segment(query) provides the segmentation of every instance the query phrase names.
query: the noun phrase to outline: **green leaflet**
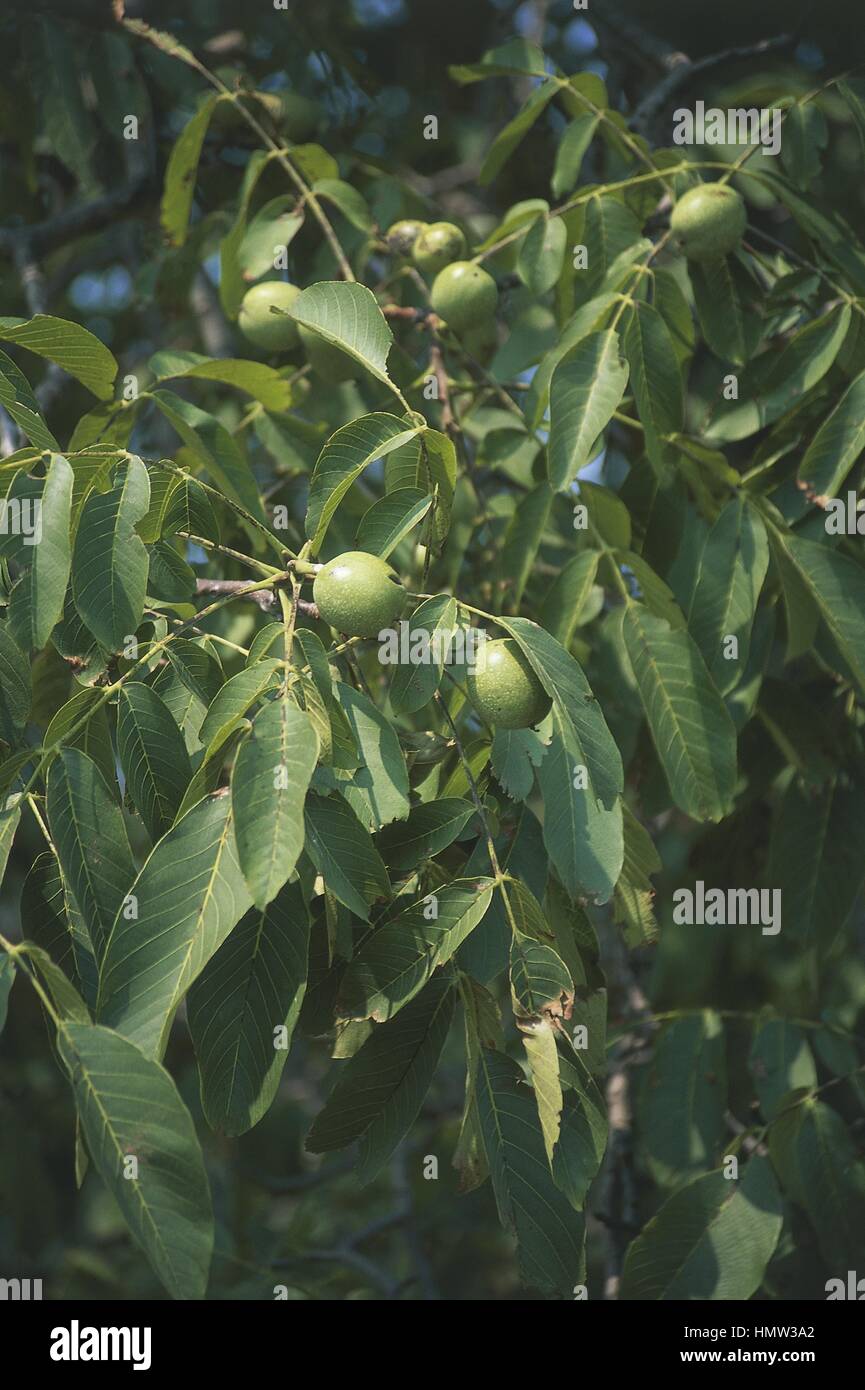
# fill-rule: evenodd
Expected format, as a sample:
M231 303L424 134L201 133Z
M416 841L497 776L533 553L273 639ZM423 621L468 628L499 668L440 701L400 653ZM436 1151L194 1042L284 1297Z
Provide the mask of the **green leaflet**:
M58 709L45 730L44 743L45 750L60 745L65 745L80 748L99 768L109 786L113 787L117 783L110 730L106 713L106 703L104 693L94 687L85 687L76 691L69 700ZM73 733L69 733L87 714L87 721Z
M708 535L702 554L688 619L689 630L720 693L727 694L734 687L747 664L751 632L759 596L768 567L769 553L766 531L759 516L740 495L726 505ZM731 659L725 649L729 637L736 637L737 655Z
M430 653L436 660L414 662L402 659L402 652L397 652L400 661L393 664L393 672L390 684L390 697L395 710L406 713L411 713L422 708L432 698L440 683L449 645L450 635L457 632L457 604L449 595L439 595L421 603L415 610L410 621L410 641L422 644L425 640L429 643ZM411 657L411 642L407 654ZM388 655L385 647L383 654Z
M559 360L553 371L550 386L550 435L548 453L549 476L554 489L565 489L589 462L597 448L599 438L621 401L628 381L628 367L621 358L618 334L613 330L606 330L585 338Z
M494 882L486 877L475 880L456 880L408 907L378 927L362 942L340 982L340 1003L348 1016L384 1022L393 1017L420 991L438 966L448 960L484 916L492 896Z
M584 892L602 902L610 898L621 868L623 849L620 797L623 785L622 759L579 664L547 632L523 617L498 620L518 642L553 701L553 735L537 773L545 803L544 842L559 874L572 897Z
M292 306L291 315L297 322L314 331L327 342L340 348L385 384L391 386L387 368L387 359L394 338L372 292L364 285L334 281L317 283L304 290Z
M271 901L293 872L304 844L303 803L318 757L318 739L307 715L285 697L268 701L253 720L251 731L241 744L232 772L231 797L240 864L255 906L262 909Z
M414 1123L426 1096L447 1037L454 1010L453 980L442 971L403 1009L398 1018L376 1026L366 1042L341 1071L337 1083L307 1137L306 1148L313 1153L327 1152L360 1141L357 1175L362 1184L373 1180Z
M736 738L734 726L694 643L685 631L676 631L637 604L629 603L623 617L625 642L647 718L654 745L666 775L674 801L683 811L699 820L719 820L728 812L736 783Z
M57 1038L69 1073L83 1132L94 1165L117 1202L129 1228L172 1298L201 1300L206 1292L213 1241L213 1220L207 1176L193 1122L167 1072L131 1042L104 1027L74 1022L62 1024ZM139 1163L134 1181L128 1178L132 1159Z
M127 682L118 695L117 740L118 754L126 777L128 792L152 840L157 841L172 824L192 775L192 770L183 737L169 709L154 689L139 682Z
M567 127L559 143L551 185L553 194L557 198L573 189L577 185L584 156L598 127L599 117L589 111L575 117Z
M510 979L515 1016L530 1020L560 1018L567 1012L573 1002L574 986L568 970L556 952L546 943L520 933L513 936L510 952Z
M95 335L78 323L44 314L38 314L30 319L0 318L0 339L24 348L55 363L84 385L101 400L111 399L118 365L112 353Z
M306 534L311 539L313 553L317 552L335 510L351 486L369 464L407 443L419 434L419 429L391 414L379 412L364 416L334 432L326 443L316 463L310 488L306 522Z
M539 1023L530 1031L524 1031L522 1042L527 1056L547 1158L552 1166L561 1128L563 1096L559 1070L559 1058L555 1035L549 1023L544 1021Z
M625 804L623 808L624 856L621 876L615 888L613 920L625 924L625 938L628 945L633 946L654 942L658 935L658 927L653 908L654 889L649 875L661 871L662 865L649 833Z
M780 352L763 354L749 369L747 398L724 400L716 406L714 417L702 433L707 440L734 441L746 438L775 421L798 402L800 398L823 378L838 355L850 326L850 308L844 305L809 323L793 335Z
M111 929L135 878L135 867L120 808L97 765L78 748L70 747L61 751L52 761L47 784L47 809L49 822L60 865L83 921L87 937L92 944L97 960L102 958Z
M623 1300L748 1300L759 1289L780 1235L782 1223L782 1204L770 1164L757 1154L750 1159L741 1179L727 1179L720 1170L703 1175L672 1196L634 1241L627 1254L619 1295Z
M361 767L340 781L341 794L371 832L391 822L405 818L409 811L409 785L405 759L393 726L366 696L343 682L335 682L334 693L345 715L362 762Z
M53 455L42 491L38 543L32 546L30 565L12 591L9 610L10 632L24 651L43 647L62 615L71 564L70 527L73 479L73 470L62 455Z
M41 414L38 401L25 375L7 354L0 350L0 403L35 447L51 451L59 450L60 446Z
M15 967L11 956L2 951L0 955L0 1034L5 1026L8 1008L8 1001L15 975Z
M557 85L551 81L544 81L534 88L515 117L497 134L485 155L478 178L482 186L492 182L557 92Z
M515 510L502 542L499 565L500 581L503 592L504 605L509 611L518 612L525 588L533 569L553 502L553 493L548 483L542 482L526 496Z
M264 522L264 514L258 490L250 468L232 436L219 420L173 393L165 390L154 390L150 395L185 445L198 459L219 487L256 521ZM255 541L261 533L248 522L250 537Z
M785 1194L806 1211L825 1260L832 1270L855 1268L855 1261L865 1239L865 1172L842 1117L826 1103L799 1091L775 1119L770 1128L768 1138L770 1155Z
M520 244L517 261L518 271L525 285L535 294L544 295L555 285L561 273L566 251L567 231L563 218L554 216L538 218L532 225Z
M483 1046L479 1055L476 1088L479 1121L499 1214L503 1227L515 1236L521 1274L528 1286L572 1298L575 1286L584 1281L584 1224L582 1218L552 1181L532 1089L524 1084L519 1067L503 1054Z
M199 730L199 735L203 745L207 748L224 727L246 713L263 694L277 683L278 673L283 669L281 662L273 658L265 658L233 675L218 691L214 697ZM277 625L280 630L280 640L282 635L282 625Z
M238 863L229 796L217 793L193 806L158 843L131 886L132 905L117 916L105 950L97 1004L97 1021L133 1040L149 1057L158 1058L163 1054L174 1013L191 984L252 903Z
M697 1013L685 1014L665 1024L656 1044L654 1057L643 1096L643 1141L650 1167L659 1184L674 1186L716 1162L721 1156L720 1146L725 1133L726 1075L723 1028L719 1016L707 1010Z
M35 857L22 886L21 901L21 918L24 937L47 955L89 1005L94 1006L98 984L98 973L89 936L83 928L80 916L70 909L57 857L49 851Z
M524 801L530 795L534 782L535 770L543 761L545 746L539 734L533 729L504 730L499 728L495 733L491 749L491 763L497 779L507 794L515 800Z
M825 545L788 535L785 539L786 550L813 600L840 653L851 669L860 688L865 692L865 572L859 565Z
M384 858L391 869L405 873L419 865L425 859L433 857L456 839L475 813L474 805L462 798L448 797L413 806L404 821L384 827L378 838L378 844Z
M807 449L798 469L798 477L817 495L835 495L865 447L865 372L861 372L849 386L832 412L826 417Z
M377 899L390 897L390 884L387 871L367 829L342 796L324 796L311 790L307 796L305 811L306 833L306 848L326 886L353 914L368 921L370 905Z
M768 1018L756 1029L748 1059L748 1064L764 1117L770 1121L778 1114L788 1093L799 1088L811 1089L817 1086L817 1072L809 1044L804 1031L784 1018Z
M829 950L847 923L865 879L865 787L860 772L851 781L834 776L814 791L793 777L775 811L771 831L768 882L780 889L783 906L783 930L799 942L817 945L822 954Z
M115 486L107 493L91 493L84 506L77 532L72 567L73 592L77 611L97 640L111 652L118 651L136 632L144 607L148 570L147 551L135 531L136 523L144 517L149 506L150 488L147 470L139 458L130 454L126 464L119 469Z
M356 535L356 548L386 559L399 544L424 517L432 504L433 498L419 489L410 487L399 489L381 498L371 506L361 519Z
M192 118L187 122L174 144L167 164L160 213L160 220L167 237L174 245L181 246L186 238L194 195L199 158L212 113L220 98L218 93L214 92L207 95Z
M246 393L270 410L278 412L288 410L292 403L291 386L275 369L262 363L249 361L241 358L212 358L193 352L173 350L158 352L151 357L148 366L159 382L180 377L217 382L232 386Z
M265 908L251 908L205 967L188 994L188 1020L200 1076L202 1108L211 1127L233 1137L246 1132L265 1115L275 1097L306 988L309 935L308 913L300 885L287 883Z
M0 623L0 735L7 743L14 744L26 725L31 703L31 682L29 661L16 642L5 623Z
M665 477L664 436L680 430L683 422L684 402L682 378L672 337L663 318L653 306L637 301L629 317L624 340L625 351L630 365L630 379L644 433L645 449L659 478Z
M540 611L541 623L557 641L567 650L580 619L580 615L587 602L596 578L600 554L598 550L586 550L569 559L556 576L545 596Z

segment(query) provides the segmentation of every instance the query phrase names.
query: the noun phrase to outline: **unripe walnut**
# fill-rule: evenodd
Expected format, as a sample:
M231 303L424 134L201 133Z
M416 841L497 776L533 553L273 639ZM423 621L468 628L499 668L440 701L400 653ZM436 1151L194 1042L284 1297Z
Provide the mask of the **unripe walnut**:
M326 563L314 578L313 598L323 619L333 628L350 636L371 637L392 626L403 611L406 595L398 575L383 559L365 552L349 550Z
M468 691L474 705L483 718L495 728L516 729L534 726L544 718L550 709L551 701L535 672L516 641L511 638L487 641L479 648L474 667L467 675Z
M721 260L739 246L746 227L746 212L744 203L738 192L726 184L710 183L690 189L676 204L670 220L670 226L687 258L699 263Z

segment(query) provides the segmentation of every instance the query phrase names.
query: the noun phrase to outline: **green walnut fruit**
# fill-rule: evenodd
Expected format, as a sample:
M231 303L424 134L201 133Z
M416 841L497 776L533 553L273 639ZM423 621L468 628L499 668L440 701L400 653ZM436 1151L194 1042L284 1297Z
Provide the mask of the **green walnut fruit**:
M245 337L254 345L262 350L274 352L292 350L298 343L298 327L294 319L287 316L301 291L297 285L280 281L266 281L256 285L247 291L241 303L238 320L239 326Z
M387 231L385 239L390 250L394 253L404 257L409 257L420 234L426 229L428 224L422 221L411 219L402 219L392 224Z
M725 184L709 183L690 189L677 203L671 216L670 225L687 259L702 263L720 260L738 247L746 227L746 211L744 202L738 192Z
M464 256L466 251L466 243L463 234L456 225L446 222L440 222L427 225L418 236L413 247L413 258L417 266L426 273L435 275L445 267Z
M319 377L329 384L336 384L356 378L360 373L360 366L350 355L334 345L329 343L316 333L300 325L299 330L300 338L310 364Z
M405 591L397 574L382 558L360 551L348 551L327 562L316 575L313 586L313 598L323 619L339 632L352 636L371 637L392 626L402 612L405 602Z
M291 91L279 92L279 113L276 119L283 132L290 141L297 143L309 140L315 133L322 116L322 109L318 102Z
M471 699L481 716L495 728L516 729L534 726L542 720L550 709L551 701L530 664L513 638L485 641L479 648L473 670L468 670L467 685Z
M449 265L436 276L431 293L431 303L434 310L458 334L478 328L495 313L498 295L496 284L492 277L478 265L467 261L458 261Z

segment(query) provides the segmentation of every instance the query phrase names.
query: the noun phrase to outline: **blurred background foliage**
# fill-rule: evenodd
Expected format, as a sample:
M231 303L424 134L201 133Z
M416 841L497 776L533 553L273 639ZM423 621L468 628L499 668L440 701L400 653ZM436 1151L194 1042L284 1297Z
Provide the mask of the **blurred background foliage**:
M526 78L459 86L448 77L448 65L470 62L516 33L537 42L563 71L601 74L613 105L629 115L662 79L676 50L694 59L734 50L676 94L672 104L757 104L768 94L805 92L862 55L862 9L859 0L731 2L715 6L684 0L596 0L582 13L568 0L299 0L282 10L247 0L126 3L125 13L174 34L229 82L291 97L285 124L291 139L320 141L365 194L379 224L434 208L469 225L480 241L520 199L547 197L563 116L551 105L491 187L477 187L479 164L494 135L527 96ZM32 225L44 280L37 290L50 313L78 320L108 343L126 373L139 373L151 353L166 346L225 354L233 332L219 313L214 288L217 243L230 225L241 173L254 146L245 129L215 123L206 139L196 190L193 234L179 250L165 244L157 210L168 153L207 87L190 69L115 29L104 0L6 0L0 22L4 69L0 98L0 298L4 314L29 316L34 306L2 231ZM411 1153L361 1193L339 1158L317 1167L303 1152L303 1136L322 1102L328 1050L302 1036L295 1043L277 1101L261 1125L237 1142L215 1139L202 1125L220 1230L212 1286L216 1298L270 1297L274 1283L285 1282L292 1297L522 1298L510 1243L498 1228L490 1186L460 1197L450 1165L463 1100L462 1047L456 1030L413 1138ZM132 1245L106 1191L92 1175L77 1193L72 1158L73 1108L35 997L19 988L0 1050L0 1274L42 1277L49 1297L159 1297L158 1286ZM693 826L673 814L657 839L665 870L657 881L662 944L637 966L655 1008L759 1009L767 1003L792 1016L812 1003L795 943L783 944L768 975L759 936L746 932L663 932L663 905L688 874L740 883L765 855L770 825L753 818L701 834L695 853ZM860 138L848 109L829 95L823 102L822 197L858 227L865 207ZM794 1237L801 1258L773 1265L776 1296L820 1298L826 1272L805 1228ZM865 1008L865 963L852 952L830 981L825 1015L852 1029ZM57 435L65 441L91 402L75 382L53 380L49 368L38 384ZM3 933L17 934L17 886L41 845L33 823L22 826L0 915ZM595 688L614 729L616 706L626 711L630 698L614 651L599 650ZM187 1038L176 1036L167 1063L197 1115L196 1072ZM314 231L303 230L294 251L307 281L333 273ZM861 1094L846 1082L835 1099L861 1143ZM135 447L147 453L169 447L153 414L136 427ZM603 1280L602 1225L590 1222L589 1282L596 1291ZM670 106L661 103L645 133L657 145L671 144ZM776 205L764 208L765 229L782 241L795 233ZM585 183L611 177L598 144L582 172ZM844 1068L827 1041L819 1059L821 1080ZM261 181L260 204L285 191L276 169ZM427 1154L439 1159L438 1181L424 1181L419 1160ZM123 117L139 115L141 140L122 139ZM317 452L314 438L296 443L302 472ZM338 215L337 230L349 249L360 234ZM778 36L790 37L763 53L735 51ZM439 139L424 140L423 118L438 116ZM777 756L766 743L750 749L752 762ZM238 407L225 400L219 418L235 425ZM620 1004L613 984L611 1025Z

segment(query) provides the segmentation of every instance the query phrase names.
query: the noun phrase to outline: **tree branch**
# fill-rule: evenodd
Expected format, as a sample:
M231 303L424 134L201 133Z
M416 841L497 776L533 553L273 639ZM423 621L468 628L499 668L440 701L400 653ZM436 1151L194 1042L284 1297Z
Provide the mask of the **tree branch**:
M686 59L678 63L650 90L637 107L630 123L635 130L645 133L652 121L677 91L690 84L696 76L728 63L787 48L797 42L794 35L782 34L773 38L762 40L749 46L733 47L691 62Z
M102 229L115 221L121 213L131 213L149 184L149 179L144 173L123 184L119 188L87 203L69 208L46 220L24 227L0 227L0 251L14 258L19 241L27 246L31 256L39 257L77 238Z
M250 591L248 580L224 580L199 578L196 583L196 593L203 595L235 595L247 598L266 612L275 611L279 606L278 597L273 589L261 588ZM298 599L297 604L298 611L308 616L315 618L320 617L317 605L310 601Z

